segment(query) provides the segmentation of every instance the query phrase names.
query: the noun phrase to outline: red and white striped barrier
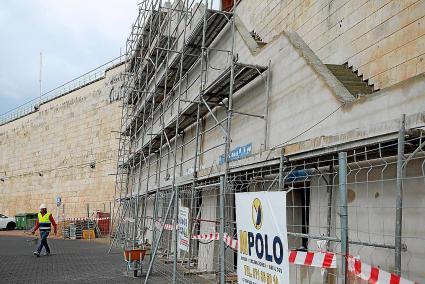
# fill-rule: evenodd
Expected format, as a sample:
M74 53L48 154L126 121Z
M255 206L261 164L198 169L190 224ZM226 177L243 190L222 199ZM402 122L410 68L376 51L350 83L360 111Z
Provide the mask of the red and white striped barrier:
M219 240L219 233L211 233L207 234L193 235L192 236L191 238L194 239L208 241Z
M336 254L329 252L311 252L297 251L291 250L289 256L289 263L294 264L316 267L325 268L336 268Z
M224 242L232 249L237 251L238 249L238 240L236 239L234 239L230 236L225 233L224 236Z
M97 221L108 220L111 218L109 217L96 218L80 217L76 217L74 218L65 218L65 220L70 221L89 221L87 220L93 221Z
M356 276L372 284L418 284L417 282L411 281L377 268L361 262L358 258L354 258L353 256L348 256L348 271L352 273ZM331 252L313 252L295 251L293 250L289 252L289 263L299 265L323 268L336 268L336 255ZM195 235L192 236L192 239L207 241L216 241L220 238L219 233L214 232L214 233ZM223 241L230 247L235 250L238 250L238 240L232 238L226 233L224 233ZM170 230L174 229L172 224L165 224L163 229ZM161 228L161 223L156 221L156 226Z
M336 254L329 252L312 252L294 251L290 251L289 256L289 263L294 264L308 266L324 268L336 268ZM207 241L214 241L219 240L219 233L208 233L210 234L193 235L192 239ZM238 248L238 240L234 239L225 232L223 241L230 247L235 250L239 249Z
M381 269L362 262L359 259L352 256L349 256L347 260L348 264L347 265L348 271L361 279L373 284L419 284L413 281L407 280L396 275L388 272Z
M208 233L210 234L193 235L192 238L193 239L208 241L214 241L219 240L219 233ZM238 241L229 236L227 233L224 233L223 240L228 246L234 250L237 250L238 248Z
M86 217L76 217L74 218L67 218L64 220L73 221L85 221L89 219Z

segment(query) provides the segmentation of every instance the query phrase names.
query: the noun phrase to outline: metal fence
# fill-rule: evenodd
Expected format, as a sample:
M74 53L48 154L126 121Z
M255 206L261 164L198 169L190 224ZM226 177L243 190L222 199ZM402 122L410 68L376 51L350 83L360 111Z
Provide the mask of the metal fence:
M194 188L191 184L181 184L174 188L162 189L150 195L140 197L138 202L141 207L140 231L132 231L135 239L151 248L150 274L161 275L171 283L201 283L218 281L231 282L236 279L237 239L234 194L238 192L287 191L287 204L282 204L282 208L286 208L288 237L288 249L290 253L290 283L367 283L373 277L398 279L399 275L406 279L419 281L425 279L422 270L425 241L424 237L425 229L421 216L425 213L424 195L425 177L425 154L422 150L423 138L421 133L420 137L371 145L321 157L292 160L283 156L279 165L257 168L247 171L229 174L228 182L224 183L224 176L211 177L207 180L199 179ZM189 250L179 249L181 240L175 225L179 222L179 210L188 208L190 222ZM314 259L325 253L330 254L334 266L315 263ZM270 283L265 277L263 282L259 276L260 283ZM376 275L372 275L370 271L375 271ZM398 151L403 154L397 156Z
M71 205L64 203L57 207L56 210L52 210L59 227L58 232L60 237L68 239L81 239L104 238L110 236L112 229L111 214L113 205L113 201L106 201L104 202L96 202L81 204L76 207L70 208Z

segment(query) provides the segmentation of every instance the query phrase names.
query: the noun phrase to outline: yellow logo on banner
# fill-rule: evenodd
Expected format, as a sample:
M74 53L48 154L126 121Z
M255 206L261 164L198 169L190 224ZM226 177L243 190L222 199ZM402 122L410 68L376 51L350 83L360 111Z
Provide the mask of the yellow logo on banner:
M263 219L263 213L261 201L257 198L256 197L253 201L252 206L252 220L254 227L258 230L261 228Z

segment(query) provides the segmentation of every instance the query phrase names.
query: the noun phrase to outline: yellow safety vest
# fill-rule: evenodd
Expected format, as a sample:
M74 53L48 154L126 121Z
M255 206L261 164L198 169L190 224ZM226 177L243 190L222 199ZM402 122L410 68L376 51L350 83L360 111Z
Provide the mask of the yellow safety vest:
M40 213L38 213L38 215L39 227L40 231L49 231L51 230L51 226L50 217L51 213L49 212L47 212L47 213L43 215Z

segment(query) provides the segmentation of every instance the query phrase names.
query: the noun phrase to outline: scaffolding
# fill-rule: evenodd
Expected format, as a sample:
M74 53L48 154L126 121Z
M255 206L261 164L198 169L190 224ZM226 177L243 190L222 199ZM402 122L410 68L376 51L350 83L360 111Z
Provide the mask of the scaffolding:
M229 170L230 134L232 116L235 111L232 104L232 98L235 93L258 77L262 77L265 85L267 66L257 66L239 62L235 52L235 25L234 18L236 3L228 7L221 7L221 1L213 0L198 1L190 0L179 0L172 3L155 0L144 0L139 5L139 13L126 43L126 62L122 116L116 179L115 233L111 246L119 245L125 248L136 248L145 242L148 226L152 232L152 255L148 275L163 235L163 229L157 231L153 225L162 219L163 223L170 219L173 224L178 224L179 190L184 190L190 197L189 208L194 207L195 189L198 185L197 173L200 168L200 158L210 151L221 151L225 161L222 172L224 180L228 179ZM222 133L222 141L205 149L201 149L199 140L201 136L211 135L217 128ZM166 249L168 256L173 255L173 283L176 279L178 255L177 241L173 247ZM166 197L169 201L167 209L159 207L160 197L167 190L171 190L172 194ZM226 34L229 41L226 49L215 48L214 43ZM224 65L218 68L210 65L210 57L218 57L224 59ZM193 246L189 245L190 250L187 256L187 263L191 266L193 262ZM153 213L147 214L148 201L153 198ZM202 124L205 117L212 119L214 124L206 127ZM225 113L223 118L217 118L217 111ZM174 229L172 239L177 240L176 231ZM187 139L186 135L187 131L194 133ZM182 169L192 165L185 174ZM192 232L195 223L190 222ZM197 216L190 216L190 221ZM238 114L256 116L237 112Z
M313 150L288 156L284 152L284 143L269 149L267 138L271 64L260 66L241 62L238 57L235 27L237 3L227 9L222 9L220 1L175 0L172 4L156 0L146 0L139 4L139 13L126 44L126 62L122 116L116 177L116 201L114 209L114 233L111 247L120 246L125 249L147 248L151 251L145 284L154 272L173 283L233 282L236 276L236 249L235 193L253 191L287 191L290 196L289 204L281 204L290 214L287 221L289 249L295 252L331 252L340 265L329 268L295 267L291 280L303 283L312 275L326 283L345 283L348 273L347 262L351 260L349 250L357 252L395 251L395 274L401 275L401 253L405 248L400 227L403 204L400 198L403 153L422 154L423 132L415 129L393 133L338 145L334 148ZM377 233L370 226L362 233L364 213L369 218L376 218L375 209L388 210L388 204L375 204L366 197L367 211L363 204L349 205L345 194L336 202L335 194L359 191L381 184L382 188L396 180L396 224L394 234L382 233L382 238L376 238ZM269 153L258 162L230 168L232 158L231 141L232 120L235 115L264 120L264 152ZM264 114L241 112L233 106L234 98L244 96L244 88L254 84L264 84ZM187 250L180 249L179 210L188 210L188 227ZM415 167L422 161L421 174L410 177L411 181L425 177L423 155L417 155ZM221 160L216 166L203 167L203 159ZM348 227L348 213L356 221L357 228ZM381 190L374 198L385 195L393 195ZM404 137L409 139L405 149L401 147ZM391 176L393 168L397 168L397 178ZM380 176L372 181L372 176L380 171ZM347 189L347 185L353 186L355 190ZM383 229L385 216L382 216Z

